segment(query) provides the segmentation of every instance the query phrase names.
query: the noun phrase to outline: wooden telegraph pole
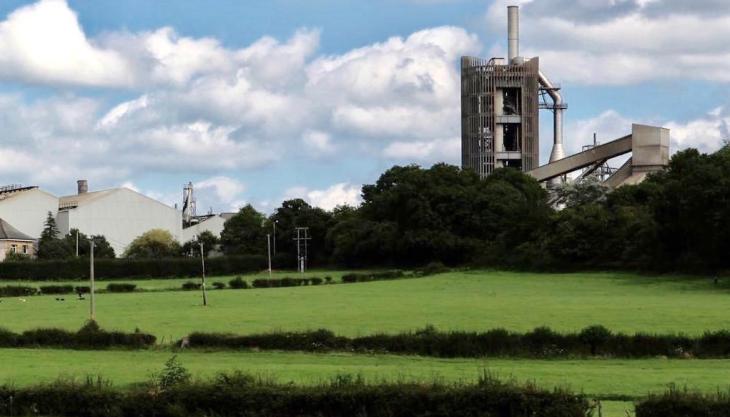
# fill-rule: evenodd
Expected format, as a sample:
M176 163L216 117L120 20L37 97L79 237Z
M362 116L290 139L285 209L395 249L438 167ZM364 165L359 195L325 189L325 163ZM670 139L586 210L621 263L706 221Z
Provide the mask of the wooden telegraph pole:
M202 284L201 286L202 290L203 306L207 306L206 282L205 260L204 253L204 246L202 242L200 242L200 249L202 268Z

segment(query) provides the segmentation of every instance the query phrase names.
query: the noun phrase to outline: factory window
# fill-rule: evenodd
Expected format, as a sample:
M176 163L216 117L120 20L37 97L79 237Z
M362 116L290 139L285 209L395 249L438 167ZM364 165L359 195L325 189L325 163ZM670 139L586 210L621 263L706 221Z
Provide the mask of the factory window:
M520 88L504 88L503 113L506 115L521 115L521 92Z
M508 152L520 152L520 126L516 124L505 124L504 129L503 141L504 150Z
M513 160L505 160L503 161L504 165L504 167L517 169L518 170L522 170L522 160L520 159L517 159Z

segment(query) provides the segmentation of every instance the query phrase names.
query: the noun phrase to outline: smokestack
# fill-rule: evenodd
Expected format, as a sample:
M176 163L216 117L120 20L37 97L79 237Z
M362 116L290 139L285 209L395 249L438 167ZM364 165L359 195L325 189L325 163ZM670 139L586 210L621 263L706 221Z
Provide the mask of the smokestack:
M519 6L508 6L508 64L512 64L514 59L519 56Z
M77 193L80 195L88 192L88 184L87 180L78 180L77 183Z

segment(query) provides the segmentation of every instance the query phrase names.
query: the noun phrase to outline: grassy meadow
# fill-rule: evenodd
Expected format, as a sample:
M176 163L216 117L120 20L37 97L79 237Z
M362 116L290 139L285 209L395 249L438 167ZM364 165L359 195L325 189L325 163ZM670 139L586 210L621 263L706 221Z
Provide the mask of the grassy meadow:
M501 327L512 330L527 331L539 326L548 326L559 331L576 331L590 325L601 324L614 331L700 334L705 331L730 327L730 291L708 279L653 277L614 273L540 274L503 272L454 272L431 277L359 284L343 284L273 289L209 290L209 308L202 307L200 292L165 291L127 294L99 294L97 298L97 319L104 328L130 331L138 327L167 340L181 337L194 331L245 333L326 328L343 335L353 336L384 332L397 332L432 325L443 330L457 329L484 330ZM74 296L65 296L66 301L55 301L56 296L27 297L25 302L15 298L0 299L0 315L6 328L17 331L40 327L79 328L88 316L88 301L76 301ZM140 285L163 285L165 280L139 281ZM319 271L313 275L342 275L326 271Z
M706 330L730 329L730 288L722 281L718 286L709 278L642 276L624 273L539 274L483 271L461 271L414 279L287 288L209 291L209 307L202 307L200 292L171 291L190 279L158 280L127 280L150 292L97 295L97 319L104 328L130 331L136 328L152 333L166 343L194 331L244 333L325 328L346 336L413 330L430 324L440 329L486 330L500 327L523 332L545 325L559 331L575 331L598 323L614 331L630 332L702 334ZM651 392L664 391L671 383L709 392L728 389L730 360L605 359L563 360L499 359L447 359L407 356L330 353L200 351L194 349L178 353L182 364L201 379L219 372L238 370L289 382L316 383L339 374L357 374L373 382L386 379L472 381L485 370L501 378L533 382L544 387L566 387L599 399L640 398ZM27 385L63 377L102 376L121 386L146 380L174 353L166 346L143 351L84 351L41 349L0 349L0 383ZM1 326L16 331L42 327L79 328L88 316L88 300L80 301L65 295L65 301L56 301L57 295L0 299ZM607 401L603 416L623 416L633 407L628 401ZM343 272L313 271L308 276L332 276L337 283ZM208 282L229 281L232 277L213 277ZM255 274L245 279L265 278L268 274ZM296 275L292 273L277 273L278 277Z

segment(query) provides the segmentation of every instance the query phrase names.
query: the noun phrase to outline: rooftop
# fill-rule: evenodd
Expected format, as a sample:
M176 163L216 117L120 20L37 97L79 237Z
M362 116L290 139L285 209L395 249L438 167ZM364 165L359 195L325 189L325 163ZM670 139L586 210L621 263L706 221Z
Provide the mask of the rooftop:
M35 239L19 231L12 226L4 220L0 218L0 240L11 240L30 241L34 241Z

